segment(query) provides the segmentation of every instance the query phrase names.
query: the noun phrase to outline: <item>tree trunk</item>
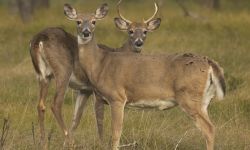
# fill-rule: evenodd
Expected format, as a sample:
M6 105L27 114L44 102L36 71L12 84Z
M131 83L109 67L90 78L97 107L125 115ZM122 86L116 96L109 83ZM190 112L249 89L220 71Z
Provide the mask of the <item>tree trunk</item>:
M31 20L33 11L32 5L31 1L33 0L17 0L17 4L19 12L20 15L23 22L27 22Z
M15 12L14 11L16 5L18 9L18 11L23 22L29 22L31 19L33 14L33 10L41 8L48 8L49 6L49 0L9 0L9 8L11 12Z
M34 7L39 8L49 8L49 0L32 0L33 4Z
M15 0L9 0L8 3L8 9L11 14L17 14L19 11L17 4L17 1Z
M220 0L204 0L204 2L206 6L207 7L213 9L219 9L220 7Z
M220 0L213 0L213 8L215 9L219 9L220 7Z

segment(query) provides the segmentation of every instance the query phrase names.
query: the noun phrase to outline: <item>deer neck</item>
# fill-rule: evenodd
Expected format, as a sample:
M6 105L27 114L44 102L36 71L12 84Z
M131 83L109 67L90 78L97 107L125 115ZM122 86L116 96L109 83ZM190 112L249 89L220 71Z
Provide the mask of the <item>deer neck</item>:
M104 54L99 48L95 40L94 36L94 34L92 38L89 42L85 43L81 43L78 38L79 56L79 58L80 64L82 68L87 75L89 80L92 82L95 80L95 76L98 75L98 69L99 69L101 64L101 60L104 58Z

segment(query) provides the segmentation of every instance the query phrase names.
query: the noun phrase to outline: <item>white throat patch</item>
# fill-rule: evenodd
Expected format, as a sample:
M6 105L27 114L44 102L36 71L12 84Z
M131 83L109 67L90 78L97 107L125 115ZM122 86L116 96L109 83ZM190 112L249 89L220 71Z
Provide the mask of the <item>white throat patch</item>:
M79 35L77 36L78 44L86 44L93 38L87 38L89 39L83 40Z

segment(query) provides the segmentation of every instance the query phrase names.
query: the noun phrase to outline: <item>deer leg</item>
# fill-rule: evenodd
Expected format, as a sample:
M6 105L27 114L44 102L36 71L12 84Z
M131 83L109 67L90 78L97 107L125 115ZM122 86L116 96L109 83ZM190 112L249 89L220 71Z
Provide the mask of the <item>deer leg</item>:
M207 150L213 150L214 148L214 137L215 133L214 126L211 122L208 116L207 111L207 110L204 111L201 107L200 101L197 99L192 99L195 101L190 101L190 99L185 99L187 100L182 99L180 105L185 112L190 115L195 122L196 126L200 129L206 140L206 144Z
M63 80L56 80L56 92L53 103L52 104L51 109L60 127L63 131L66 138L68 138L68 134L69 134L64 122L62 115L62 105L64 101L64 98L65 94L68 84L68 80L65 80L68 78L63 78Z
M214 137L215 131L214 126L211 122L209 118L205 117L207 116L201 113L200 113L195 116L195 122L197 127L200 128L201 132L202 132L206 139L206 144L207 150L213 150L214 148Z
M111 114L112 120L111 124L112 128L112 150L118 150L119 148L119 144L122 131L123 119L124 115L124 111L125 103L121 101L117 101L119 100L115 101L110 104L111 106Z
M39 100L37 108L38 114L38 119L40 127L41 140L41 144L45 146L45 135L44 122L45 106L45 102L48 92L49 85L50 81L48 80L41 79L39 82L40 89Z
M73 135L73 134L75 130L78 126L80 122L80 120L82 116L86 103L89 97L92 93L92 91L79 91L77 96L76 103L75 107L74 112L72 123L70 130L70 133L72 137Z
M103 100L100 96L96 95L95 96L96 99L95 104L95 110L96 120L98 132L99 138L101 142L103 139L103 128L104 112L104 105Z
M208 150L213 150L214 148L214 144L215 132L215 128L209 117L207 110L207 107L203 107L202 112L201 110L200 116L195 120L197 120L196 122L198 123L196 123L199 128L199 124L201 127L202 125L201 130L206 139L206 145Z

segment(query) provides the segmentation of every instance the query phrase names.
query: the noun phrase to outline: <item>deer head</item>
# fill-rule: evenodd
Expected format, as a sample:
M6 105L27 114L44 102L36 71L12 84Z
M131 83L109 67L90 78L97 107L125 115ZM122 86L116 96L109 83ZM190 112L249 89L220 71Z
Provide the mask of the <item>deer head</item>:
M97 20L101 20L102 19L107 15L108 11L108 6L105 2L105 4L103 4L97 9L96 9L95 13L85 14L81 13L77 13L76 9L75 9L68 4L65 4L64 7L64 13L70 21L71 20L76 21L77 25L78 43L81 44L85 44L89 42L93 37L93 33L95 29L96 23Z
M148 19L141 22L133 22L125 18L120 12L120 6L121 0L120 0L117 5L117 10L119 17L114 18L114 21L117 28L123 31L127 31L129 36L129 39L136 52L140 52L144 43L145 42L147 33L153 31L159 27L161 22L161 18L155 18L156 15L158 11L158 7L157 3L154 3L155 9L155 11L153 15Z

